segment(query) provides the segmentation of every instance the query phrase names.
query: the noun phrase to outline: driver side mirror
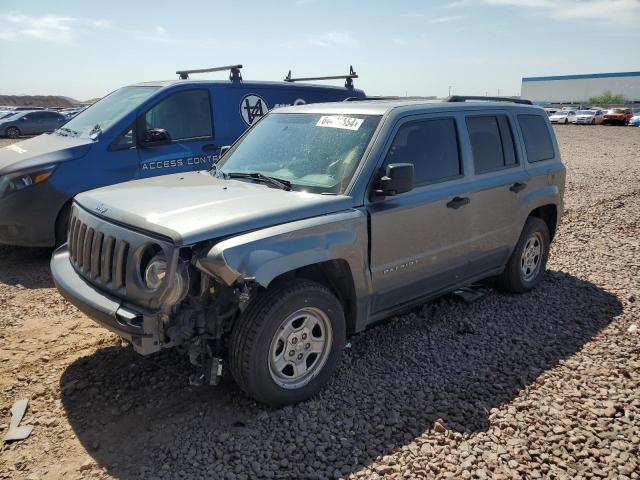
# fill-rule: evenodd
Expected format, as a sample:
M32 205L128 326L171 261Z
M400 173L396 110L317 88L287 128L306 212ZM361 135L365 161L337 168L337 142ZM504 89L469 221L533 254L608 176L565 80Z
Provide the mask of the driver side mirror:
M414 165L410 163L396 163L387 165L385 175L380 178L379 183L379 189L375 190L374 193L381 196L392 196L410 191L414 188Z
M157 146L169 144L173 141L172 140L170 134L164 129L160 128L155 128L144 131L144 146Z

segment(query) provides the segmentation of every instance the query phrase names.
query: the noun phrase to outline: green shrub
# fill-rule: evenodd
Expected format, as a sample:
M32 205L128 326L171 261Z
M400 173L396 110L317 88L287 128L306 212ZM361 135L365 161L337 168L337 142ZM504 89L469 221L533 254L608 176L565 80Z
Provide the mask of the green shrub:
M627 103L626 100L622 94L614 94L610 91L605 91L602 95L596 96L591 97L587 99L586 103L593 104L620 104Z

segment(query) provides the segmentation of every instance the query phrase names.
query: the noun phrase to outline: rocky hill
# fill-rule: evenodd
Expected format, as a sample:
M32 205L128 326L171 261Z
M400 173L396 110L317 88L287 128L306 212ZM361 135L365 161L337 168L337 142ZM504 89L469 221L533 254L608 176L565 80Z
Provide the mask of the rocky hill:
M28 95L0 95L0 106L33 106L53 108L66 108L73 107L81 103L80 102L72 98L61 96L42 96L38 95L34 96Z

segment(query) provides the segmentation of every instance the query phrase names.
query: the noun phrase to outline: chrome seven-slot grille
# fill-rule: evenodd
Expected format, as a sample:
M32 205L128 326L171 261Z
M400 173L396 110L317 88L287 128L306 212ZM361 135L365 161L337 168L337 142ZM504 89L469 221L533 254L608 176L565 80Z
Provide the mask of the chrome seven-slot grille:
M129 245L127 241L118 239L105 234L81 221L78 216L73 215L70 221L68 242L71 262L78 271L91 280L107 288L117 290L124 286Z

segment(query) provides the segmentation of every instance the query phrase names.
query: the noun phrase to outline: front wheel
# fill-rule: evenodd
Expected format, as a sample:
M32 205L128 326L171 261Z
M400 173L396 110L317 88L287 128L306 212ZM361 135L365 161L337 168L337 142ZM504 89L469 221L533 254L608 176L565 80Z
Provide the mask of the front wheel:
M549 252L550 240L550 234L547 224L539 218L529 216L517 244L502 274L497 278L499 287L510 292L523 293L533 289L540 281L545 270Z
M315 282L304 280L274 285L256 299L245 311L232 330L229 357L230 369L237 384L251 396L268 405L281 406L306 400L316 394L327 382L341 355L346 335L345 319L341 304L329 289Z
M565 119L564 122L565 125L568 124L568 119Z
M18 138L20 135L20 130L16 127L8 127L6 131L6 136L9 138Z

